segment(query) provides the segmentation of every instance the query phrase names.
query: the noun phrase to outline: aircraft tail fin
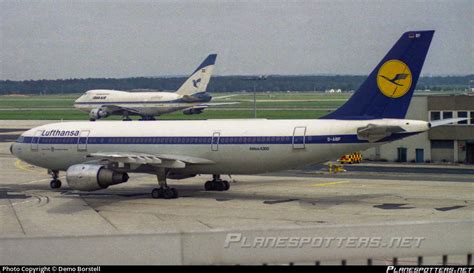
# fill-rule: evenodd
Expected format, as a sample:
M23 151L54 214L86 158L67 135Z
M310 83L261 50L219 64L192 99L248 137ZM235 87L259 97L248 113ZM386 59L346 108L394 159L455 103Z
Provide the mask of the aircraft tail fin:
M217 54L210 54L199 66L191 75L181 86L176 92L177 94L182 95L192 95L198 93L202 93L206 91L208 83L209 83L217 56Z
M324 119L350 119L354 120L363 119L396 118L401 119L405 117L409 105L430 45L435 30L429 30L427 31L411 31L404 33L396 43L347 102L335 111L321 118Z

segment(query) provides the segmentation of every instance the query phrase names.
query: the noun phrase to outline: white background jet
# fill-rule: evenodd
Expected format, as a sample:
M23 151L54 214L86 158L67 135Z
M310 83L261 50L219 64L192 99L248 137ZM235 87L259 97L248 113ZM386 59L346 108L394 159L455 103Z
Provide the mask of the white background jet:
M184 114L199 114L206 108L212 105L224 105L230 103L208 103L213 98L206 91L209 82L213 71L217 55L212 53L198 67L176 92L130 92L114 90L89 90L75 101L74 107L82 111L89 112L90 120L92 121L114 115L122 115L125 120L130 120L129 115L135 115L141 116L143 120L153 120L155 116L182 110Z

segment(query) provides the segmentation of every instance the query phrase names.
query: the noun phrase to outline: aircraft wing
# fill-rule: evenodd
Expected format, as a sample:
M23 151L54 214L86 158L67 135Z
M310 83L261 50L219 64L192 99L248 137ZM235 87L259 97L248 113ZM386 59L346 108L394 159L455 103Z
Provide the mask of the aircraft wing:
M398 126L387 126L381 125L369 124L369 125L357 129L357 136L359 140L367 140L372 143L378 141L395 133L397 133L405 131L404 129Z
M128 163L140 165L144 165L147 164L155 167L159 167L175 169L183 168L187 165L208 164L214 164L215 162L207 159L188 156L182 155L158 154L134 153L112 152L99 152L95 153L91 153L86 156L101 161L106 161L112 163Z
M228 102L226 103L206 103L197 105L184 109L183 108L183 113L186 114L198 114L202 113L203 110L209 107L214 106L227 105L236 104L240 102Z

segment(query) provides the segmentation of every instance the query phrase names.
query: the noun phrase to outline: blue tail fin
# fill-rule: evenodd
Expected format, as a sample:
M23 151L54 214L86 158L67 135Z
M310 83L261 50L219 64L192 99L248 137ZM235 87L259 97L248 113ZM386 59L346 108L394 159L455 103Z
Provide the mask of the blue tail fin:
M216 54L210 54L198 67L191 75L181 86L176 92L177 94L182 95L187 95L187 96L199 93L206 92L207 87L211 77L217 56Z
M335 111L321 118L323 119L365 119L396 118L401 119L405 117L409 105L418 79L434 33L431 29L430 31L412 31L404 33L388 53L375 68L349 100L343 105Z

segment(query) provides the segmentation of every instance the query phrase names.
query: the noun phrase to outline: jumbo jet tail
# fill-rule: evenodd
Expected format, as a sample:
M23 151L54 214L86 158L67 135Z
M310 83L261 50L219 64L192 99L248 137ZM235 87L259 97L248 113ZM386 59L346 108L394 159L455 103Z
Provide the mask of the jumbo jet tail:
M176 92L177 94L182 95L192 95L198 93L202 93L206 91L208 83L209 83L213 70L217 55L216 54L212 54L207 57L191 75L181 86Z
M392 48L371 73L349 100L339 108L333 112L321 118L323 119L347 119L351 120L374 119L388 118L403 119L405 116L420 74L426 56L434 33L433 29L426 31L411 31L404 33Z

